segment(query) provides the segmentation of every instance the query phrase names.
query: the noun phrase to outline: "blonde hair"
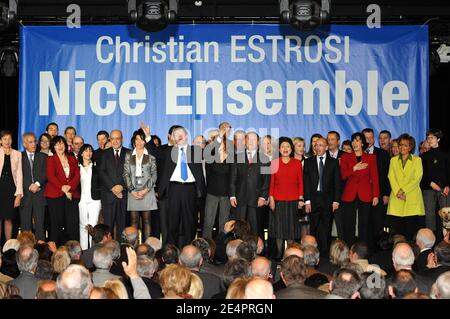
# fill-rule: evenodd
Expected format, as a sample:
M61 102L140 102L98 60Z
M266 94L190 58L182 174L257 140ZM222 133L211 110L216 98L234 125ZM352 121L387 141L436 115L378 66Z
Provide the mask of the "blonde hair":
M70 265L71 261L71 260L70 256L66 247L62 246L61 248L60 246L52 256L51 261L54 273L61 273Z
M127 290L121 280L117 279L111 279L113 280L108 280L104 282L103 288L107 289L111 289L112 292L120 299L129 299Z
M334 240L331 244L330 246L329 259L331 263L340 267L344 264L349 262L349 248L345 242L341 240Z
M178 296L182 296L188 294L190 288L191 282L191 271L185 267L181 265L177 264L170 264L165 267L161 272L160 277L160 285L163 293L165 297Z
M245 277L241 277L235 279L228 288L226 296L226 299L245 299L245 290L246 286L250 279Z
M204 291L203 283L199 276L197 274L191 273L191 281L190 288L188 294L192 296L193 299L202 299Z

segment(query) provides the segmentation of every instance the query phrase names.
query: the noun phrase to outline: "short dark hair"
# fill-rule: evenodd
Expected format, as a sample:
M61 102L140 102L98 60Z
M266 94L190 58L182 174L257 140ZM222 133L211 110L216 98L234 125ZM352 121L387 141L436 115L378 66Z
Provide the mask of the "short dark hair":
M105 224L98 224L94 227L93 227L91 236L94 243L100 243L103 239L106 236L111 233L111 230L109 226Z
M443 134L442 130L434 128L429 129L426 133L426 137L429 137L427 136L432 135L439 139L442 139L444 135Z
M0 139L4 138L3 137L8 135L11 136L11 139L13 135L11 131L9 130L3 130L1 131L0 132Z
M333 276L331 293L348 299L356 292L358 292L361 286L361 281L359 276L355 270L344 268L340 269L336 270Z
M162 253L161 257L164 264L176 264L178 263L179 255L180 254L179 250L175 245L171 244L166 244L162 249Z
M138 136L145 142L145 134L142 128L138 129L139 130L134 131L133 135L131 139L131 144L133 147L134 149L135 145L135 141Z
M94 152L92 145L88 144L83 144L81 147L79 152L77 156L78 161L83 167L83 160L82 156L83 152L89 149L93 152Z
M387 134L389 137L390 139L392 137L391 132L387 130L382 130L381 132L380 130L379 136L382 134Z
M364 272L361 276L361 287L359 291L361 299L386 299L386 281L384 277L374 272ZM376 276L376 283L370 280Z
M362 146L363 150L366 150L368 146L368 144L365 137L363 133L357 132L356 132L351 135L351 143L359 137L362 143Z
M49 247L47 243L37 243L34 248L38 251L40 261L41 260L51 261L52 254L53 254Z
M410 150L411 155L413 153L414 153L416 145L416 141L415 141L414 137L406 133L402 133L398 138L399 145L402 140L408 141L409 144L411 149Z
M251 277L251 267L249 262L241 258L237 258L227 262L225 265L224 269L223 278L225 286L228 287L236 278L240 278L242 277L247 278Z
M59 128L59 127L57 123L53 122L49 123L46 127L46 131L48 131L49 127L52 126L56 126L58 130Z
M367 244L362 242L359 242L352 245L350 250L352 253L356 253L358 255L359 259L367 259L369 256L369 248Z
M206 262L210 259L210 255L209 250L210 252L210 246L207 240L203 238L197 238L193 240L191 244L199 249L200 251L204 262Z
M367 133L372 133L373 135L374 131L372 128L364 128L361 133L364 133L362 134Z
M294 145L291 138L283 136L279 138L278 143L278 148L280 149L282 143L288 143L290 145L291 149L290 157L294 157L295 149ZM281 157L281 154L280 155Z
M37 267L35 273L35 277L36 277L41 280L51 280L53 277L53 267L51 262L47 260L40 259L38 262Z
M304 283L306 276L306 266L303 259L295 255L291 255L283 259L281 264L281 268L280 272L282 273L287 286L294 283Z
M256 247L249 242L247 241L242 241L238 246L236 250L236 255L240 258L244 259L250 262L255 258L256 254Z
M73 130L75 133L76 136L77 132L75 128L76 127L71 126L67 126L69 127L66 127L64 131L64 135L66 134L68 130Z
M438 263L446 266L450 266L450 244L444 241L443 241L437 245L434 249L434 253L436 257L436 259Z
M341 148L345 145L350 147L351 149L352 147L352 145L350 140L344 140L342 143Z
M97 137L101 135L103 135L107 137L109 140L109 134L108 132L104 130L100 130L99 132L98 130Z
M67 155L68 151L68 145L66 139L62 136L58 136L60 135L56 136L52 139L51 138L50 148L51 152L55 154L56 154L55 148L54 148L56 144L61 143L63 143L65 147L65 152Z
M407 293L414 292L417 288L417 284L414 273L410 270L402 269L393 274L389 286L391 286L394 294L395 294L396 298L403 298Z
M151 139L152 141L156 139L158 142L158 146L161 146L162 144L162 142L159 136L157 135L151 135Z
M340 140L340 134L336 131L332 130L328 132L327 135L334 134L336 135L338 140Z

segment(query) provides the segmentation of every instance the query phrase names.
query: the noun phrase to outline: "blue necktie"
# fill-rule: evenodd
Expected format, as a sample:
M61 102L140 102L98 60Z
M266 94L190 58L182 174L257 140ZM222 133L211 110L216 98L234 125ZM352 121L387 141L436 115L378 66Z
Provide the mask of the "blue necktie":
M319 191L322 192L323 190L323 171L324 167L323 158L322 156L318 158L320 159L319 166Z
M180 163L181 173L181 179L184 181L186 181L188 177L188 169L186 159L186 154L184 148L181 148L181 159Z

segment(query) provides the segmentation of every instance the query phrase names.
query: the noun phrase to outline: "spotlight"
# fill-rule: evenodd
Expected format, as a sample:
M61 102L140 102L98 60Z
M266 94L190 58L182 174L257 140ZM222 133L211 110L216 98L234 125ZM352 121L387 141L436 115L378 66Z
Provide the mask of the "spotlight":
M0 31L7 28L15 22L17 18L17 4L18 0L9 0L9 6L7 6L2 2L0 2Z
M16 77L18 73L19 55L18 49L15 47L2 47L4 48L0 48L0 76L5 77Z
M142 30L150 32L155 32L164 29L168 24L176 21L178 4L177 0L128 0L128 12L130 20L136 24Z
M291 24L296 29L308 31L312 30L323 24L329 23L330 18L330 0L280 0L280 7L281 23Z

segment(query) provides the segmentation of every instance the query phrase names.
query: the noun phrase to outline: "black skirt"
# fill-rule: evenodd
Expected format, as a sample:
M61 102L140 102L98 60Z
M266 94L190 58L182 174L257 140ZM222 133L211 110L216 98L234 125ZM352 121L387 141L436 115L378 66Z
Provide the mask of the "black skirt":
M300 223L298 217L298 201L294 200L295 201L275 201L275 211L271 211L269 217L269 237L273 238L289 240L296 240L300 238L301 234L301 230Z
M12 174L10 156L5 154L4 160L4 164L0 178L0 220L7 219L13 219L15 216L16 210L14 207L15 196L14 196L16 188Z

